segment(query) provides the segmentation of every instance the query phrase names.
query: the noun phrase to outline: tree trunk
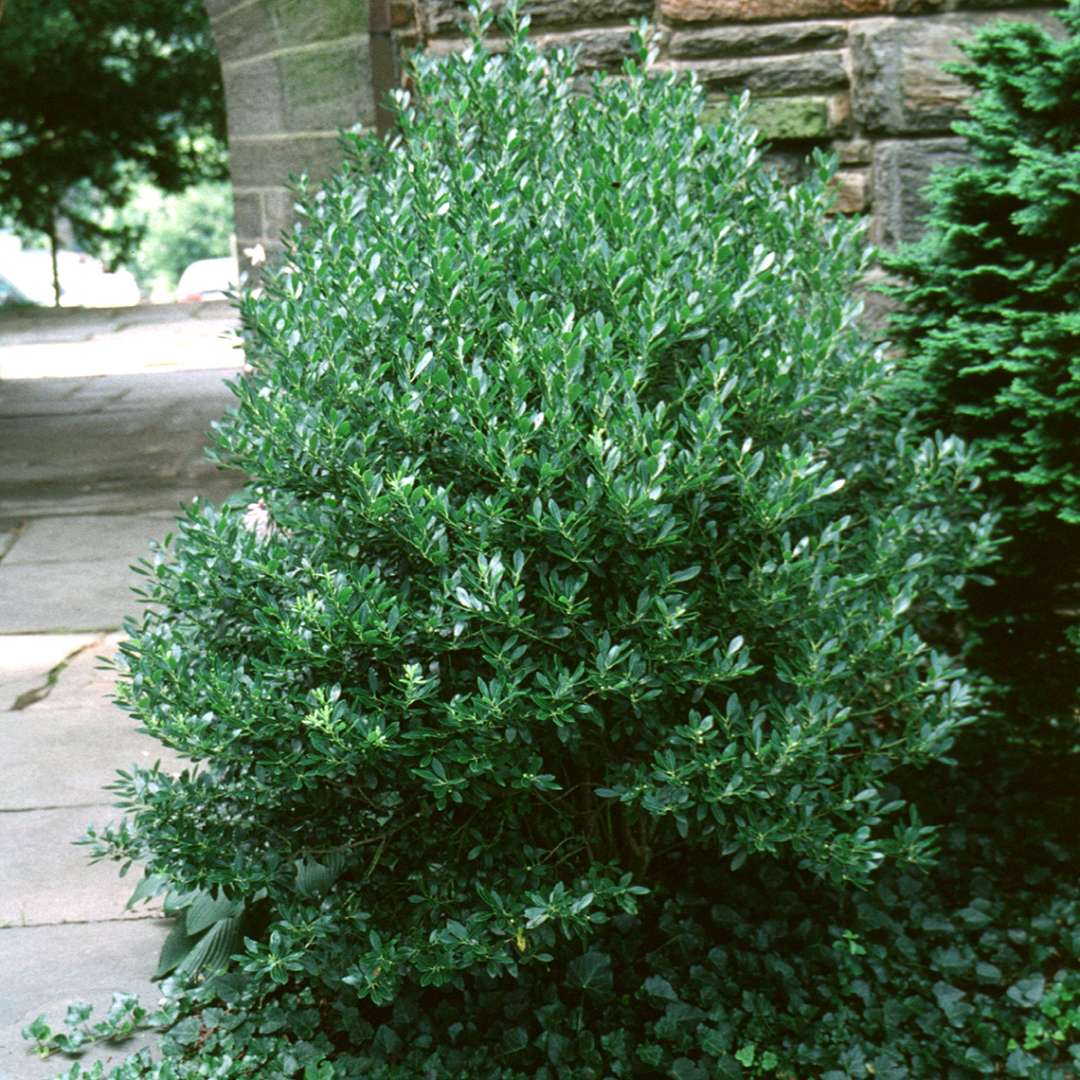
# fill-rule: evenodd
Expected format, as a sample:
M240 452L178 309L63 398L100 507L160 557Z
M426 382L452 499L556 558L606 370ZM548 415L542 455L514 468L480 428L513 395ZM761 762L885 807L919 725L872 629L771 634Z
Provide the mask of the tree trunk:
M54 306L59 307L61 299L61 290L58 265L58 243L55 218L54 217L49 233L54 301Z

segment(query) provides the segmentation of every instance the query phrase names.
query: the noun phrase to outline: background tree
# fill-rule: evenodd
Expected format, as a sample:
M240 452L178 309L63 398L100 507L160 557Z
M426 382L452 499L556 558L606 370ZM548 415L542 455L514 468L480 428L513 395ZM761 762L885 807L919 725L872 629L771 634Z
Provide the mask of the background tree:
M139 181L150 180L166 191L178 191L199 180L224 178L227 173L223 92L217 55L202 0L86 0L74 5L62 0L14 0L5 7L0 27L0 210L20 231L45 234L54 252L54 291L60 300L55 258L60 222L68 221L79 244L112 260L132 248L139 231L130 225L104 226L101 211L126 205Z
M127 261L127 265L143 288L159 295L171 295L175 290L183 271L196 260L228 256L234 227L232 188L227 182L203 181L177 193L163 193L154 185L144 184L130 204L118 214L110 215L108 222L142 231L142 239Z

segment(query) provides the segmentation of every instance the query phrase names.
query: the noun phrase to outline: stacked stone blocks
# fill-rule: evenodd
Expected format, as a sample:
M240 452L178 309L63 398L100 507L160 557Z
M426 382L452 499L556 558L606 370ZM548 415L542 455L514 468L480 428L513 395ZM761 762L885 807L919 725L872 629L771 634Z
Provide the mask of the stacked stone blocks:
M280 248L280 234L290 225L294 211L289 177L305 172L317 181L335 169L341 158L339 131L371 120L375 109L369 50L367 0L205 0L221 59L227 111L231 177L234 190L237 242L242 253L261 245L270 257Z
M962 145L950 125L964 114L965 86L941 66L964 59L956 44L988 22L1003 16L1057 26L1051 17L1056 5L1022 0L538 0L525 6L542 41L580 46L585 67L615 69L626 55L631 20L647 18L659 28L660 68L696 72L714 103L715 116L729 96L750 90L753 120L770 142L776 162L795 174L814 145L831 148L838 156L837 210L872 214L872 240L885 246L917 238L925 205L920 195L933 167L961 159ZM393 6L400 51L420 46L439 51L461 47L462 0L396 0Z
M872 239L885 246L918 237L925 206L919 194L934 166L958 161L963 145L950 128L964 111L965 87L941 66L963 58L956 43L995 18L1012 17L1054 26L1052 0L523 0L541 43L576 45L585 68L617 70L628 52L630 23L645 17L658 28L661 68L698 74L718 116L727 97L750 90L753 120L771 143L773 160L796 176L813 146L829 147L838 155L837 210L872 214ZM402 57L417 47L441 53L463 46L464 0L206 0L221 56L226 92L239 247L247 250L259 242L271 255L293 216L288 176L306 170L317 182L340 161L339 129L375 123L375 102L400 79Z

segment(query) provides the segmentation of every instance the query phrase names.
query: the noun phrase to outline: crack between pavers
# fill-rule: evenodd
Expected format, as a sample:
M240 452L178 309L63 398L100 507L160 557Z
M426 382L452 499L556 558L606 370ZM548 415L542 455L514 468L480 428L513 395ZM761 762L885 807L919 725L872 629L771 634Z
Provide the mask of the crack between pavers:
M111 809L115 808L116 804L96 802L77 804L61 804L7 808L0 808L0 815L58 810L81 809L92 809L96 808Z
M66 920L59 922L21 923L14 923L0 924L0 933L6 930L19 930L42 929L60 926L80 926L158 920L172 917L166 916L161 912L150 911L144 914L132 914L101 919Z
M63 671L79 656L89 650L103 645L108 635L103 632L99 632L99 636L92 641L74 650L47 672L44 683L39 686L23 692L15 701L9 711L22 711L43 700L47 699L58 682Z
M0 535L0 563L9 554L20 536L25 529L27 524L26 520L20 520L9 530Z

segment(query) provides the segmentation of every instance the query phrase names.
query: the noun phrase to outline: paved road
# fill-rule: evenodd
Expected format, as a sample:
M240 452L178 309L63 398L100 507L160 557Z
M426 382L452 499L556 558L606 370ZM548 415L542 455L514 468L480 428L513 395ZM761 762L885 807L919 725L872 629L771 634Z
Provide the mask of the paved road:
M138 991L153 1005L157 992L149 980L167 924L152 912L123 910L136 878L120 880L113 865L90 866L73 842L90 822L103 823L116 815L104 786L117 768L162 757L159 745L137 733L129 717L111 704L112 675L99 660L115 653L122 617L137 611L129 566L170 529L178 506L198 494L218 500L239 487L239 477L219 472L201 455L209 427L232 400L223 380L240 355L221 334L233 321L226 305L196 305L169 309L127 309L116 312L22 312L0 323L0 845L0 1080L40 1080L67 1069L66 1061L28 1056L18 1031L42 1012L58 1023L70 1000L89 1000L103 1009L114 990ZM119 1060L140 1044L130 1043L82 1057Z

